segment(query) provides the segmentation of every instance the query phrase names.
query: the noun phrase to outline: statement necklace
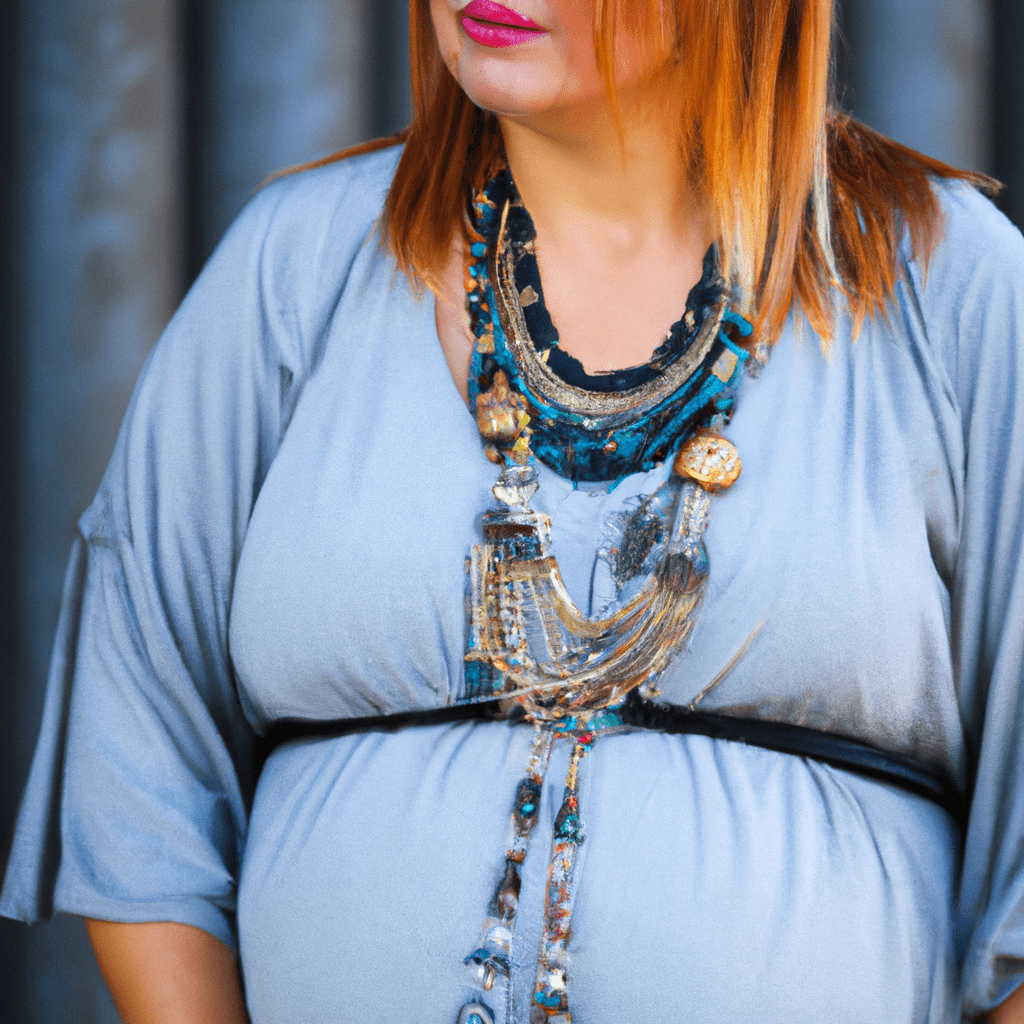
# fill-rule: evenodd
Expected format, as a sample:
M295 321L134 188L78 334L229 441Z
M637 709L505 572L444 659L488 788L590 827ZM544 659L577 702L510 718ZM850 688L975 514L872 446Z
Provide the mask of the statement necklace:
M726 423L750 353L738 343L752 333L749 322L729 310L726 289L709 264L685 313L648 365L614 375L613 390L582 386L551 369L558 338L543 307L531 222L506 169L476 195L464 278L474 343L470 369L469 395L488 457L503 469L493 491L498 506L483 514L483 543L474 547L469 563L469 631L466 659L466 700L495 702L533 722L535 731L524 778L517 788L504 871L491 904L478 947L468 956L475 992L459 1013L458 1024L498 1024L511 1019L510 955L527 843L537 818L544 777L554 742L562 737L573 743L562 803L555 820L545 899L544 924L530 1014L531 1024L570 1024L568 977L576 851L585 837L579 809L579 765L599 735L627 727L617 712L634 691L647 700L657 695L657 680L691 631L709 571L703 538L711 495L733 485L742 465L733 444L716 432ZM594 619L584 616L570 598L551 550L550 519L529 505L539 485L534 463L537 458L572 481L613 480L672 459L671 478L619 521L605 548L620 597Z

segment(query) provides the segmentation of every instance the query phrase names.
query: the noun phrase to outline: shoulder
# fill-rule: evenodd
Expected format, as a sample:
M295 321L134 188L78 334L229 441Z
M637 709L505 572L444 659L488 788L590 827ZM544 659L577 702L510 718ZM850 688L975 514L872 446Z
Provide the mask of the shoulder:
M402 147L395 145L377 150L348 157L341 157L320 165L281 174L260 190L255 200L293 217L308 218L315 222L340 210L356 222L371 223L380 213L398 163Z
M942 236L934 257L935 269L941 268L952 274L970 276L979 272L1024 274L1024 236L996 206L993 202L972 186L963 182L944 180L934 182L933 187L942 212Z
M228 313L249 310L265 327L278 355L297 372L316 361L325 324L335 310L359 259L369 260L383 288L393 278L394 264L382 246L378 225L402 148L390 147L282 175L259 190L228 230L196 284L187 304L204 301Z
M941 208L940 239L927 262L912 253L909 238L903 245L905 280L896 293L904 314L918 318L930 343L944 363L955 389L972 388L984 363L1019 362L1024 356L1024 236L987 198L967 183L937 180L933 186Z
M272 255L284 255L297 247L308 255L314 248L334 242L334 248L358 246L375 232L402 148L396 145L372 152L335 160L325 164L282 174L260 189L240 216L233 229L263 234Z
M912 254L909 238L904 241L903 254L906 264L921 281L927 300L934 301L964 293L981 283L994 284L1002 280L1008 286L1024 287L1024 236L990 200L968 183L940 179L932 184L941 212L939 242L926 262Z

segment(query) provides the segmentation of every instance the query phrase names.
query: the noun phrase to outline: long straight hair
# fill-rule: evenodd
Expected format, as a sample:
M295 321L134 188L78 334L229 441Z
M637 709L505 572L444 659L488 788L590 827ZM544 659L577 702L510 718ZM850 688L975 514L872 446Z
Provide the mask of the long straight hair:
M897 247L908 228L915 254L926 261L941 235L940 208L931 186L932 177L964 179L989 192L999 187L991 178L953 168L881 136L835 108L832 93L833 0L596 0L594 42L597 62L615 112L615 38L627 21L666 63L666 99L677 116L681 153L687 154L694 184L708 202L724 275L769 342L777 338L795 301L827 345L833 333L832 286L845 293L857 330L866 316L883 313L900 273ZM414 117L406 132L338 154L338 159L400 140L406 143L385 205L385 236L400 266L415 281L434 285L459 232L466 233L468 200L503 163L503 145L497 118L473 105L444 65L433 33L428 0L410 0L410 46Z

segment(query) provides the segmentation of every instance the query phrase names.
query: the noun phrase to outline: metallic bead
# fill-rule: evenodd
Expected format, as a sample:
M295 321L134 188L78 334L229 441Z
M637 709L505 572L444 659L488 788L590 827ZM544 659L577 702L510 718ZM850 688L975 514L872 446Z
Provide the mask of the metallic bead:
M503 954L506 958L510 955L512 938L512 931L505 923L496 919L489 919L485 924L485 932L484 941L487 948L492 950L496 953Z
M510 920L516 914L521 886L520 874L517 865L513 862L508 862L506 868L506 874L500 886L495 902L497 911L505 921Z
M727 349L721 353L712 368L712 374L724 383L728 383L731 379L735 371L738 360L738 356L731 350Z
M504 371L499 370L495 375L490 388L478 395L476 414L478 428L483 439L499 447L508 447L514 444L529 423L526 400L516 392L512 391Z
M709 492L717 493L730 487L739 477L742 465L737 449L727 438L717 434L701 431L684 443L677 454L673 463L673 471L680 476L693 479Z
M497 482L492 488L492 492L499 501L511 508L527 508L539 485L537 481L536 474L532 467L515 465L506 468Z
M517 791L514 812L517 827L521 829L527 829L531 828L536 817L541 795L541 790L539 785L531 779L524 779L520 784Z

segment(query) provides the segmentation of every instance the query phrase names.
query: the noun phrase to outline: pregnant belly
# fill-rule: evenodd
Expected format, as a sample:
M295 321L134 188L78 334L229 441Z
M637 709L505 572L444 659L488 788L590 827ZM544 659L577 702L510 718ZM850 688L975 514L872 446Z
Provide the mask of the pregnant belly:
M573 1024L629 1024L640 1021L931 1024L953 1020L950 905L956 866L956 839L942 811L896 790L792 757L705 738L634 733L601 738L582 765L581 812L586 837L579 852L569 980ZM329 1024L358 1019L397 1024L453 1024L473 987L462 960L475 949L504 863L512 801L526 761L533 729L496 723L473 723L293 744L279 749L267 763L256 797L241 880L239 914L242 965L253 1024ZM560 743L552 756L538 821L523 870L523 888L512 952L511 1021L527 1024L540 938L551 827L561 796L569 749Z

